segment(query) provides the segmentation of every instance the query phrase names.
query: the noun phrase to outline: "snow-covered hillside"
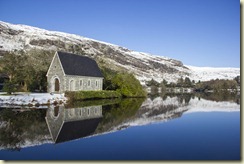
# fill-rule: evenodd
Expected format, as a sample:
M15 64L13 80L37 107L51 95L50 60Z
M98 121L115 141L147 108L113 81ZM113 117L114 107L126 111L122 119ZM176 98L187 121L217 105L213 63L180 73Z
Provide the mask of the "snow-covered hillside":
M186 67L190 69L190 77L192 80L199 81L197 80L205 81L213 79L232 79L239 75L240 75L240 68L228 68L220 67L216 68L210 67L203 67L187 66L185 65Z
M72 34L63 33L63 32L50 31L34 27L23 25L15 25L0 21L0 55L5 53L6 51L21 50L29 50L35 48L49 50L59 50L83 55L85 54L97 60L102 60L113 69L123 69L134 74L140 81L143 85L147 81L153 79L160 82L164 79L170 82L174 82L181 77L188 77L192 80L198 81L199 80L204 81L217 78L222 79L232 79L240 74L240 68L207 68L188 66L184 66L182 62L177 60L166 57L153 55L146 53L133 51L123 47L100 41L95 40Z

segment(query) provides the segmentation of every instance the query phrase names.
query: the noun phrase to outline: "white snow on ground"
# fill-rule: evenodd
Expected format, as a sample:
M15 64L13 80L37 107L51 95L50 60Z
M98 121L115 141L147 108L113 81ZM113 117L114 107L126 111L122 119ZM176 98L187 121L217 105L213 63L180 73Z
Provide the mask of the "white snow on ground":
M32 105L34 106L38 104L40 105L47 104L62 103L66 103L67 99L64 95L65 94L59 94L41 93L16 93L18 94L10 95L6 95L0 94L0 108L1 106L12 105Z
M240 68L224 68L218 67L220 68L210 67L200 67L184 65L190 69L190 77L192 80L196 80L207 81L213 79L233 79L237 76L240 75Z

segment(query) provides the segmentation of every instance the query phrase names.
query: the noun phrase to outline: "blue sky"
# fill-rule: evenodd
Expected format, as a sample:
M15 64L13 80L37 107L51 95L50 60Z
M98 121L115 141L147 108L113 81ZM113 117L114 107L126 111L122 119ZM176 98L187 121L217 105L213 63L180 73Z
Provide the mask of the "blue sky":
M240 67L240 1L236 0L0 0L0 20L15 24L24 24L50 30L60 31L75 34L119 45L134 50L172 58L180 60L187 65L202 66L225 67Z

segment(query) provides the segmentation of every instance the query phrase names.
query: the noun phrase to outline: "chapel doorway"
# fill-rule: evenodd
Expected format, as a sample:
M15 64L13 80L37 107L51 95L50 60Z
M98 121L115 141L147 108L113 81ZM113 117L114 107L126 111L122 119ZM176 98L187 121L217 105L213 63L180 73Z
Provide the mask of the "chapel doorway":
M54 114L55 118L58 117L59 113L59 106L55 106L54 109Z

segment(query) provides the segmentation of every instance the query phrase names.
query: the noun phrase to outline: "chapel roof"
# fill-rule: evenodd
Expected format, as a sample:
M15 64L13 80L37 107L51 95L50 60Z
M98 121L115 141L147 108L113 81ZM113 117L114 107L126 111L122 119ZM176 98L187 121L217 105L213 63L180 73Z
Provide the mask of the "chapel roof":
M56 138L55 143L58 143L72 140L85 137L93 134L95 131L98 125L101 120L101 117L97 118L95 118L83 120L72 121L68 121L63 123L61 128L58 134L57 135L59 136L52 136Z
M95 60L92 59L88 57L74 54L70 53L62 52L58 51L60 52L57 52L58 55L64 71L66 75L73 75L82 76L99 77L103 77L103 76Z

